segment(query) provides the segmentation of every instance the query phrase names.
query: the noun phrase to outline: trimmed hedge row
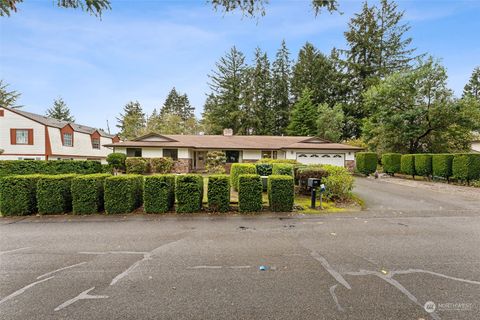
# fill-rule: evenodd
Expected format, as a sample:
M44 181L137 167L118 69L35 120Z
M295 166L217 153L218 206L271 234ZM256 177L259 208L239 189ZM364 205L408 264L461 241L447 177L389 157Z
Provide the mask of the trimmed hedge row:
M415 171L416 175L427 177L431 176L432 174L432 155L430 154L415 154L414 157L414 163Z
M130 175L123 175L110 177L105 180L104 199L105 210L107 214L120 214L132 212L132 211L141 206L142 202L143 184L143 177L140 175Z
M70 174L74 173L79 174L86 174L101 173L103 172L103 168L100 162L88 160L83 161L61 160L48 161L38 160L0 160L0 177L4 176L13 175L40 174Z
M136 157L130 157L132 158L128 158L125 160L126 172L128 174L143 174L149 171L149 163L146 158Z
M260 176L256 174L241 174L238 178L239 189L238 192L238 203L240 212L256 212L262 210L262 194L263 188Z
M273 163L272 168L272 175L288 175L293 177L294 175L294 166L293 164L283 163Z
M74 174L69 174L67 175L51 175L49 176L45 175L40 177L37 183L37 203L38 213L43 214L56 214L70 212L72 208L72 200L71 187L72 181L75 176Z
M111 176L110 174L92 174L90 175L78 176L73 179L71 183L72 207L73 214L88 214L101 212L104 208L104 187L105 179Z
M209 209L219 212L225 212L229 211L230 207L230 179L228 175L225 175L212 175L208 177L208 190L207 194L208 204Z
M387 154L383 154L381 160L382 158L383 171L388 174L393 175L400 172L401 168L401 157L402 155L398 153L385 153Z
M144 204L144 211L147 213L164 213L169 211L173 209L175 202L175 175L169 174L164 174L162 175L158 175L146 176L144 182L144 194L143 198Z
M359 152L355 154L356 160L356 167L359 172L368 176L369 175L375 172L377 168L377 154L372 152Z
M256 163L255 165L256 169L256 173L261 176L268 176L272 174L272 164L270 163Z
M401 171L403 174L415 176L415 155L411 154L405 154L401 156Z
M257 173L256 168L254 164L242 163L233 163L231 167L230 172L231 186L232 186L234 190L238 191L238 179L241 174L255 174Z
M0 179L0 212L4 215L29 215L37 212L36 188L37 182L41 175L14 175Z
M438 177L443 178L449 180L449 179L452 175L452 164L454 156L454 154L433 154L432 157L432 171L433 177Z
M458 154L454 156L452 163L452 173L453 177L459 180L470 182L472 180L480 179L480 154L475 154Z
M176 178L175 193L177 204L176 211L179 213L190 213L198 211L202 208L203 194L203 177L198 174L186 174L184 175L178 175Z
M270 175L268 178L268 194L269 204L271 211L278 212L289 212L293 210L294 198L294 181L293 177L285 175Z

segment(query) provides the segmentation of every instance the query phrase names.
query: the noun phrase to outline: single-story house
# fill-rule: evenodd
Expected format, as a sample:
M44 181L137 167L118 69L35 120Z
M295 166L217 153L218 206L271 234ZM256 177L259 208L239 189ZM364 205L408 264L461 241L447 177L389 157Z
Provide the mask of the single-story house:
M201 171L205 169L207 152L212 151L224 151L227 158L227 164L242 162L255 162L263 158L282 159L293 159L305 164L328 164L346 167L352 169L355 164L355 153L362 150L361 148L339 143L333 143L316 137L296 136L273 136L233 135L231 129L225 129L223 135L178 135L148 134L129 141L123 141L104 145L113 149L114 152L123 153L130 157L143 157L147 158L160 157L170 157L176 161L175 172L182 172Z

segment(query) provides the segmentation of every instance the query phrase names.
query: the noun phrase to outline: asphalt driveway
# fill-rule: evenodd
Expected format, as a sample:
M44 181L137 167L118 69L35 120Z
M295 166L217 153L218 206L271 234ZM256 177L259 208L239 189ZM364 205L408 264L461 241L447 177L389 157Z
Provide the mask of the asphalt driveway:
M480 313L480 212L471 199L455 200L429 192L418 192L384 182L359 179L356 188L370 207L367 211L316 216L283 217L277 216L182 217L151 215L112 216L0 218L0 319L428 319L476 319Z

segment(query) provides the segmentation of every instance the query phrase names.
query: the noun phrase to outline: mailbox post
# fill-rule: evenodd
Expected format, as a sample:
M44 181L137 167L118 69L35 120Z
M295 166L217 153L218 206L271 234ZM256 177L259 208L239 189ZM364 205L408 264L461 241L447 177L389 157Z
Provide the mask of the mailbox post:
M315 178L308 178L308 182L307 187L310 188L311 192L311 208L313 208L313 210L316 206L316 188L321 186L321 179Z

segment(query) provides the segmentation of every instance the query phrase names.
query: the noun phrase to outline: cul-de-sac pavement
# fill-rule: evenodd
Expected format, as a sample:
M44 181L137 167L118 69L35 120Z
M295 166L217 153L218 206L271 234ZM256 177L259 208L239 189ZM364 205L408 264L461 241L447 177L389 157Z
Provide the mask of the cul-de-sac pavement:
M356 178L355 193L366 201L363 211L317 215L167 216L154 215L26 217L2 218L0 224L0 319L376 319L477 319L480 315L480 194L474 189L446 186L434 189L422 185L414 186L386 180Z

